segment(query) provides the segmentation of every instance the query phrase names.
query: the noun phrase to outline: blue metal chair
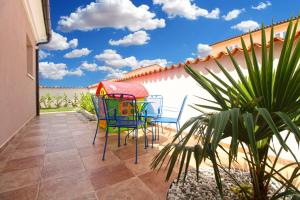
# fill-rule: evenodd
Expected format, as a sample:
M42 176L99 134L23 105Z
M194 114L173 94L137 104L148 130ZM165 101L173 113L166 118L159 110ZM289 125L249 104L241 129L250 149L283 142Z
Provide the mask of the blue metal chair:
M102 159L103 161L105 158L105 156L108 139L108 133L110 127L118 129L118 146L120 146L120 129L123 128L131 129L135 131L136 147L136 157L135 164L138 160L138 128L144 124L139 115L138 110L137 104L135 96L128 94L105 94L102 98L105 113L106 125L105 143L104 148Z
M91 97L93 104L96 114L97 120L97 125L93 141L93 144L95 144L95 140L98 132L99 126L99 124L101 120L105 120L105 116L104 112L102 99L100 95L91 95Z
M161 125L165 123L168 124L176 124L176 128L177 132L179 131L180 127L180 119L186 102L187 98L187 96L185 96L183 100L182 104L177 116L175 117L168 117L160 116L156 118L153 118L151 121L152 124L156 124L155 125L160 123ZM153 129L153 125L152 127L152 148L153 146L154 138ZM158 139L159 137L159 131L158 132ZM162 128L162 133L163 131L163 126ZM168 110L168 108L164 109L167 110ZM174 110L169 110L172 111ZM158 128L159 129L159 125Z
M147 114L147 118L156 118L162 115L163 101L163 96L161 95L150 95L146 97L146 101L149 102L145 110Z
M162 115L163 101L163 96L161 95L150 95L145 98L146 102L148 102L147 105L143 111L143 116L145 116L145 130L147 130L147 123L148 119L151 119L160 117ZM155 141L156 139L156 128L155 130ZM146 134L145 137L146 138ZM146 141L146 139L144 140Z

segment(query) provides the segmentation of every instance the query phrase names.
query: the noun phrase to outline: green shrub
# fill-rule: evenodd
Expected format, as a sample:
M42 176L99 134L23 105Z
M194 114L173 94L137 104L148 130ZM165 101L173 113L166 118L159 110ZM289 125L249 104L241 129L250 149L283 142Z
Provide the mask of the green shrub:
M45 96L45 108L51 108L51 104L53 103L53 98L50 93L46 93Z
M54 104L56 108L60 108L63 102L63 97L59 95L58 96L54 96Z
M62 100L64 104L64 107L68 107L69 103L70 105L70 100L66 94L65 92L62 97Z
M47 106L46 97L45 96L41 96L40 99L39 104L40 102L40 108L46 108Z
M84 109L93 114L95 114L95 111L91 97L91 93L87 93L85 94L81 94L80 103L80 107Z
M75 92L73 101L71 101L72 106L74 107L78 107L79 105L79 99L77 94Z

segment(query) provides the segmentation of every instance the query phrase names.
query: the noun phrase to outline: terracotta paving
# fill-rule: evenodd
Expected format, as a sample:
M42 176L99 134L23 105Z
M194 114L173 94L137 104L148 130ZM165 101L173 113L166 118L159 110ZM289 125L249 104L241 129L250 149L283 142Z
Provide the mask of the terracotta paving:
M105 161L101 161L102 156L104 136L103 130L101 130L96 140L96 144L92 146L92 140L96 126L95 122L85 121L79 113L62 113L44 114L32 120L23 131L16 136L0 154L0 199L16 199L20 200L45 199L60 199L64 200L87 199L91 200L120 199L137 200L166 199L166 194L171 182L164 182L165 174L151 170L149 166L154 155L158 152L159 144L156 144L154 148L144 149L142 135L139 140L139 163L134 165L135 151L134 139L130 139L127 145L117 146L117 136L112 133L108 139L109 143ZM168 140L162 136L159 143L162 144ZM124 135L122 135L122 142L124 142Z

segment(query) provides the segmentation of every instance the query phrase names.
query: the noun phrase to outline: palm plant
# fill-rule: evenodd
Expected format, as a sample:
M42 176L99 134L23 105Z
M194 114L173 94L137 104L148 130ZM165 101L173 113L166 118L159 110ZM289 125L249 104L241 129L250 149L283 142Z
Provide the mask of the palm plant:
M233 162L237 162L238 154L242 156L248 167L251 178L251 190L243 183L239 183L235 177L230 176L240 189L245 199L253 199L262 200L270 198L275 199L284 196L299 194L299 190L294 183L299 174L300 165L296 156L287 144L287 140L292 134L299 145L300 135L299 127L300 123L299 115L300 111L300 69L299 65L300 49L300 40L296 40L298 20L294 26L291 20L288 26L277 66L273 66L274 31L272 26L270 36L270 41L267 45L265 29L262 25L261 36L261 63L259 63L254 47L254 42L250 33L251 52L249 52L242 37L241 41L245 61L248 72L247 77L243 74L241 68L228 49L228 54L237 73L235 77L231 76L222 64L215 60L218 67L228 80L223 80L207 69L212 78L207 78L191 67L186 65L184 70L203 88L210 93L213 99L206 99L200 98L210 104L195 104L191 106L200 112L199 116L191 117L176 135L171 143L167 144L153 160L152 168L161 168L167 159L167 171L166 180L170 178L176 163L179 162L178 181L182 173L185 180L191 158L195 160L198 177L199 165L207 159L211 161L214 170L216 183L221 196L223 198L220 169L229 174ZM278 165L279 157L282 151L288 151L292 156L294 161L283 167ZM271 196L267 196L271 180L277 180L282 186ZM224 151L228 156L228 164L226 168L219 157L219 151ZM226 150L221 144L224 138L231 138L230 146ZM283 171L289 168L293 169L290 177L284 176ZM274 148L274 139L279 141L279 149ZM190 141L196 137L196 145L190 145ZM270 151L275 154L274 160L269 157ZM203 109L209 109L211 112L204 112ZM188 133L182 134L185 129ZM180 137L184 138L178 142Z

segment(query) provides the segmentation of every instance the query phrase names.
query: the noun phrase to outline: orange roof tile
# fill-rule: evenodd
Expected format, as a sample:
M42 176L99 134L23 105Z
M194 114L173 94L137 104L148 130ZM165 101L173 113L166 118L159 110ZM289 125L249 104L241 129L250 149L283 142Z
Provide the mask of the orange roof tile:
M177 68L182 67L186 64L197 64L200 62L206 62L212 59L219 59L224 56L228 56L228 52L222 51L215 56L208 55L207 57L203 58L196 58L193 60L189 60L184 63L185 64L180 63L176 65L174 64L168 67L162 67L158 65L153 65L146 67L142 67L127 73L121 78L112 80L115 82L120 82L126 80L132 79L134 78L148 75L153 74L167 70L169 70ZM243 48L237 47L231 51L232 55L234 55L239 52L243 52ZM281 42L281 44L284 40L285 39L275 37L273 42ZM300 36L300 31L297 31L295 39L298 39ZM254 43L255 48L256 47L261 48L261 44L259 43ZM250 46L246 49L251 52L251 46ZM95 84L91 86L95 87Z
M143 66L141 67L124 74L123 79L128 79L140 76L148 75L149 74L157 72L155 71L160 71L164 69L164 67L159 66L161 65L154 64L149 66L143 67Z

